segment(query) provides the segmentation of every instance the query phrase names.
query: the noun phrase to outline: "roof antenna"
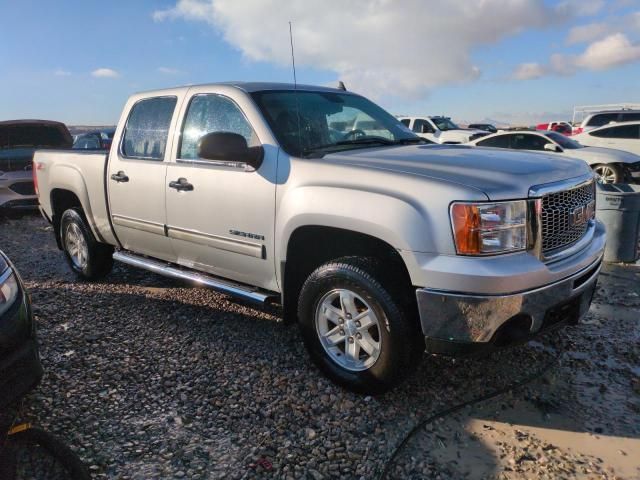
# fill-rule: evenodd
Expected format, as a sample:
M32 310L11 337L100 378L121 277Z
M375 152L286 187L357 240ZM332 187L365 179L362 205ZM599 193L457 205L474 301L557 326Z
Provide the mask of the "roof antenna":
M295 63L294 48L293 44L292 27L292 23L293 22L289 21L289 26L290 40L291 50L292 64L294 83L294 89L298 90L297 89L297 85L296 72Z
M338 84L338 89L344 91L346 91L347 90L345 85L343 81L339 81Z
M292 27L292 23L293 22L289 21L289 25L290 41L291 48L292 66L294 82L294 93L296 104L296 115L298 131L298 141L299 153L301 156L303 152L302 143L302 132L300 115L299 102L297 91L297 82L295 64L294 47L293 42Z

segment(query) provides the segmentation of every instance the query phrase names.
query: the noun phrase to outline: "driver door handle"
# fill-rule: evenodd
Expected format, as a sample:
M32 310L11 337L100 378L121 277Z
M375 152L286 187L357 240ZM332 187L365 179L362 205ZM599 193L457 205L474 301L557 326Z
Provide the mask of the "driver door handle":
M130 178L126 175L124 171L119 171L116 173L111 175L111 179L119 183L122 182L128 182Z
M181 177L176 181L172 181L169 183L169 187L175 189L179 191L193 191L194 189L193 184L189 183L187 179L183 177Z

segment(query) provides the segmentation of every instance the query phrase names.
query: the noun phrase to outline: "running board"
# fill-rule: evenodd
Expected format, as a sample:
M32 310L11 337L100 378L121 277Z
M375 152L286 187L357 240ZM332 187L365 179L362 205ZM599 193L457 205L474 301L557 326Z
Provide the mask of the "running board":
M276 294L260 290L256 288L226 280L201 272L191 270L172 264L127 252L121 251L116 251L113 255L113 259L129 265L147 270L164 276L197 283L206 286L223 293L264 304L278 299Z

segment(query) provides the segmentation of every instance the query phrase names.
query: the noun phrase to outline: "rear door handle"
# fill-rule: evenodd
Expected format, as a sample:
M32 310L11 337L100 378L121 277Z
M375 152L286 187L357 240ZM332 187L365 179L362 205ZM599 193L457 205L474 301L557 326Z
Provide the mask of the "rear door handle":
M179 191L193 191L194 189L193 185L185 178L181 177L176 181L172 181L169 183L169 187L175 189Z
M119 171L116 173L111 175L111 179L119 183L122 182L127 182L129 181L129 177L123 171Z

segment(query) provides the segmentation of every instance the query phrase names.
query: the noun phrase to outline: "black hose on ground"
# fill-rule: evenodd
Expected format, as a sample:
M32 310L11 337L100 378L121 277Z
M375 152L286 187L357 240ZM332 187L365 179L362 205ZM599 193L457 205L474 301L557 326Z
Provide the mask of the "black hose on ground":
M544 375L547 372L557 363L561 355L557 354L554 358L543 367L525 378L495 391L472 399L434 414L418 422L405 436L394 449L391 455L385 464L383 469L377 477L378 480L386 480L395 461L401 452L417 432L433 421L451 414L463 409L468 406L488 400L510 391L516 390L528 384Z

